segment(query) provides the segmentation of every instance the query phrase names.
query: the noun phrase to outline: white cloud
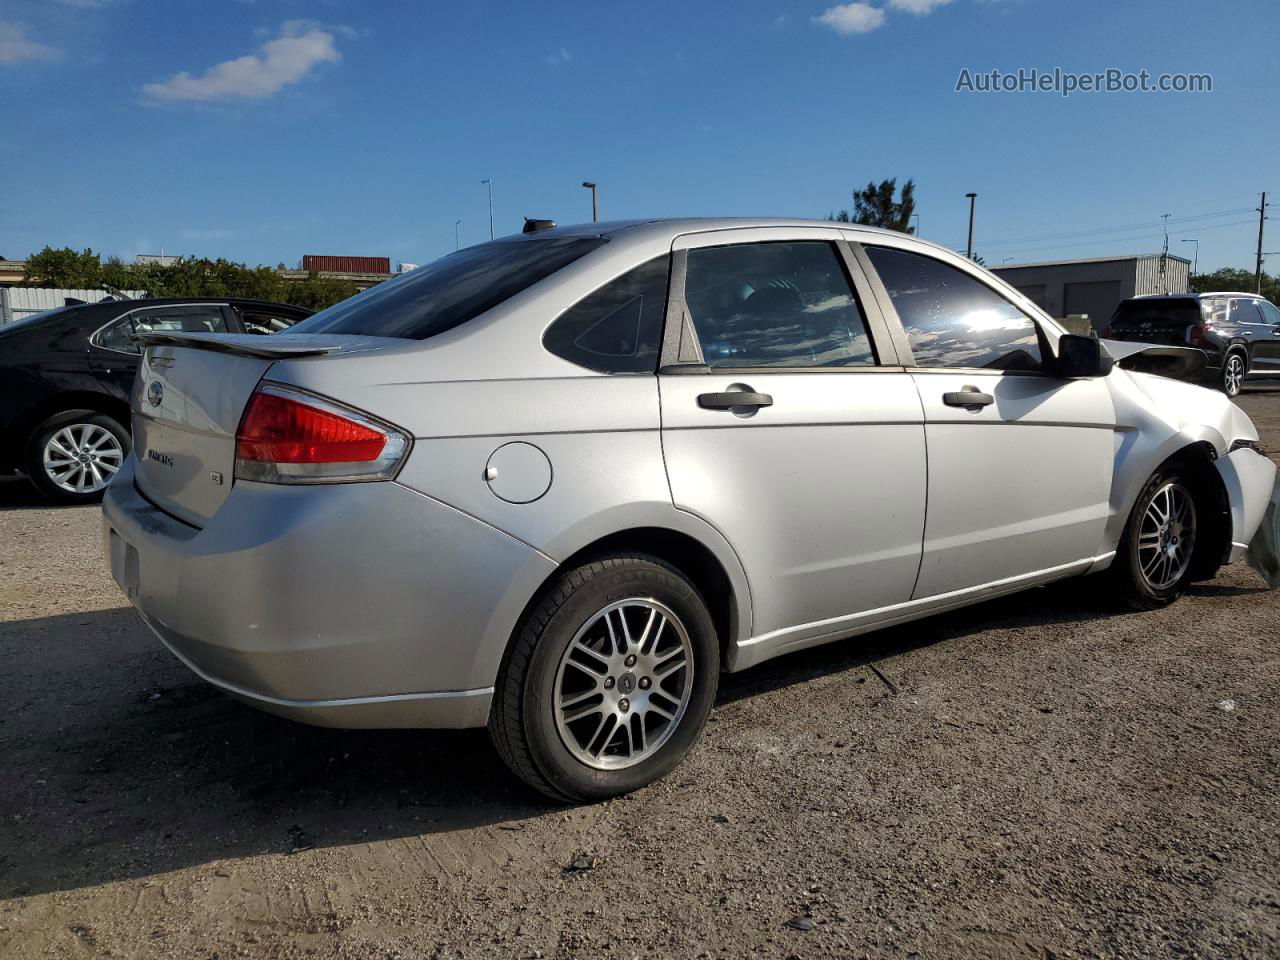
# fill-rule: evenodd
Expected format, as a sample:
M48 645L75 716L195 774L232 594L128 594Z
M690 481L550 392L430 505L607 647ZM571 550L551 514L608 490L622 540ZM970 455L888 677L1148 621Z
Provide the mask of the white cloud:
M26 25L19 23L0 21L0 64L13 64L54 59L60 54L52 47L28 39L26 35L27 29Z
M198 76L182 71L164 81L144 85L143 92L150 100L164 102L189 101L204 102L241 99L262 99L273 95L286 86L299 82L320 63L341 61L341 55L334 45L334 32L307 21L289 21L284 24L278 37L263 44L258 52L217 64Z
M572 59L571 53L563 47L544 58L547 63L554 66L570 62Z
M838 33L844 35L868 33L882 26L885 20L884 10L862 2L852 2L831 7L814 19Z
M922 16L930 13L935 9L952 1L950 0L889 0L889 6L894 9Z

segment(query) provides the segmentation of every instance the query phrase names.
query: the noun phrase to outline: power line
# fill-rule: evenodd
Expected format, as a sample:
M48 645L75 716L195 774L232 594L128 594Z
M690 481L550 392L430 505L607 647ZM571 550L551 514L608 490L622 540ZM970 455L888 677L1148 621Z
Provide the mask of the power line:
M1004 240L984 241L983 247L1007 246L1030 242L1073 239L1111 233L1120 233L1163 226L1163 218L1121 226L1100 227L1077 231L1036 235ZM1255 208L1250 207L1179 217L1170 217L1169 224L1188 223L1255 212Z
M1103 239L1069 243L1058 243L1034 247L1019 248L1019 252L1036 252L1042 250L1049 250L1087 246L1097 246L1112 243L1128 243L1139 240L1158 239L1163 238L1163 233L1150 233L1139 236L1121 237L1112 237ZM1175 236L1183 234L1200 232L1255 223L1253 219L1235 221L1223 224L1217 224L1197 227L1179 231L1170 231L1170 235Z

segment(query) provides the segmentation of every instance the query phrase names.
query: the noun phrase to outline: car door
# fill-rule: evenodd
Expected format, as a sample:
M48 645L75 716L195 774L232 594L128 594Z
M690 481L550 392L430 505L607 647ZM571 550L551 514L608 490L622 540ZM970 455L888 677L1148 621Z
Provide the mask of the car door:
M1063 380L1044 372L1042 353L1048 343L1028 314L958 256L954 262L887 243L863 247L876 275L876 288L904 330L925 415L928 462L928 513L920 574L913 598L923 599L1012 581L1046 579L1075 567L1085 568L1101 550L1108 516L1116 438L1114 404L1103 379Z
M127 402L137 369L140 353L136 337L139 332L166 330L186 332L229 332L227 307L217 303L204 304L173 304L139 308L128 313L97 331L91 340L93 346L92 357L97 377L111 392Z
M1230 300L1228 320L1249 345L1250 355L1250 373L1262 373L1275 368L1277 359L1272 352L1273 327L1265 322L1256 299L1238 297Z
M1280 374L1280 309L1267 300L1254 301L1261 314L1267 332L1260 332L1255 348L1255 357L1261 358L1264 363L1259 363L1260 372L1265 367L1271 375Z
M908 601L918 570L924 521L926 466L921 404L913 383L902 367L868 287L835 230L768 228L683 235L675 242L660 387L663 448L674 504L713 523L738 552L748 578L752 600L752 634L757 654L844 631L855 615Z

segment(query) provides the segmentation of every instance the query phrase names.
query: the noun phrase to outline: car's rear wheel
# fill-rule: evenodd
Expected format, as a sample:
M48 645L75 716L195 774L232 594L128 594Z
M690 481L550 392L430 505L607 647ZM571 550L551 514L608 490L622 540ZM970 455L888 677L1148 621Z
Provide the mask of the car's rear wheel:
M64 503L92 503L100 500L107 486L119 470L130 449L130 437L127 429L112 417L90 410L71 410L50 417L35 430L27 446L25 464L27 476L38 489L52 500Z
M1241 390L1248 371L1248 363L1246 355L1241 351L1237 350L1229 353L1224 360L1220 385L1223 392L1230 397L1238 396Z
M1168 605L1184 592L1194 573L1194 562L1202 526L1197 508L1196 485L1192 476L1175 465L1159 469L1148 482L1134 505L1112 569L1114 583L1121 599L1136 609L1154 609Z
M505 658L496 687L489 725L493 741L511 770L536 789L558 800L596 801L635 790L664 776L680 762L702 731L716 694L719 671L719 646L709 612L697 589L679 571L657 558L639 554L606 557L564 572L531 610Z

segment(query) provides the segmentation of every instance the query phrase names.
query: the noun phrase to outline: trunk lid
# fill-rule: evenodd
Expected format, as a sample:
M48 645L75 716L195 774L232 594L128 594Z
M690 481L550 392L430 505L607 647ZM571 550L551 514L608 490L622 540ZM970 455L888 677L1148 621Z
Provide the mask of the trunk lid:
M259 382L275 361L376 348L389 342L352 337L238 335L153 333L140 336L145 349L132 392L134 454L137 460L136 481L139 491L163 510L189 524L202 528L226 499L234 482L236 433L244 411Z
M1184 346L1188 344L1188 332L1190 328L1206 321L1199 300L1187 299L1137 299L1122 302L1102 336L1115 340Z

